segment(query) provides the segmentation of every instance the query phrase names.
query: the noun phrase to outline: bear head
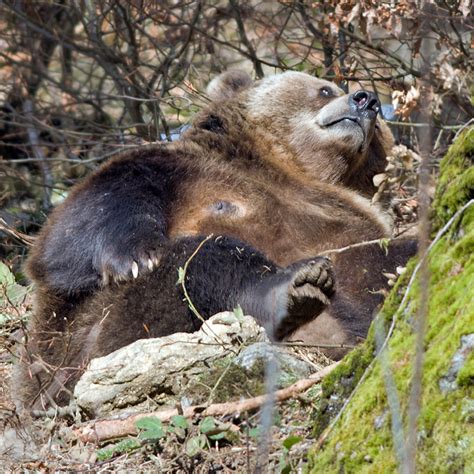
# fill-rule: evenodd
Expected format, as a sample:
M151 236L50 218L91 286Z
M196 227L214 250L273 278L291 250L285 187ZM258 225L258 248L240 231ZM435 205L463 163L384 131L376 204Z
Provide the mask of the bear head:
M212 102L210 109L212 114L202 121L208 127L221 131L226 129L219 117L219 110L228 110L232 102L242 116L244 121L256 134L262 130L271 137L270 141L283 150L286 158L293 161L293 167L301 169L310 177L329 183L347 186L367 196L371 196L377 191L372 181L373 176L384 171L386 164L386 156L393 145L393 137L388 127L378 116L380 102L373 92L362 90L347 95L333 83L299 72L290 71L255 81L242 71L230 71L215 78L208 86L207 93Z

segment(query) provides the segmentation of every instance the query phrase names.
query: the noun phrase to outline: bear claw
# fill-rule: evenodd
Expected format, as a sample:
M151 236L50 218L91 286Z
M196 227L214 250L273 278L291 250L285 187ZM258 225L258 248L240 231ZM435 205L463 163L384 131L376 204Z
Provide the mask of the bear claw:
M100 272L102 277L102 285L105 286L112 282L117 282L137 279L140 275L151 272L160 264L160 257L157 252L151 251L142 256L136 256L130 259L118 258L113 259L109 257L106 264L103 265Z
M138 263L135 261L133 261L132 266L132 270L131 268L132 274L135 279L138 278Z

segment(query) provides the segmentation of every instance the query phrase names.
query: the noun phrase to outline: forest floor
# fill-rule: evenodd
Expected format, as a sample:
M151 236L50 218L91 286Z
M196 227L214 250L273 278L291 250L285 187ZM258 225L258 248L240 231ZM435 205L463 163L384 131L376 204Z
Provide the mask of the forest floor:
M14 394L9 387L13 369L11 348L5 343L0 348L0 424L4 442L9 448L5 451L0 435L0 458L3 463L2 472L59 472L63 471L82 472L116 472L120 470L139 472L254 472L257 461L264 453L258 430L260 415L258 411L233 416L217 417L197 417L187 422L185 428L179 431L169 426L164 428L166 433L159 439L145 439L135 436L101 444L84 443L71 432L78 421L70 417L44 416L32 419L17 416L15 412ZM307 450L315 441L312 435L313 417L321 391L318 384L284 402L280 403L275 407L266 464L268 470L286 472L297 470L305 463ZM203 434L203 422L225 427L220 436L208 436ZM320 354L304 349L306 360L322 359ZM30 308L24 305L25 312Z

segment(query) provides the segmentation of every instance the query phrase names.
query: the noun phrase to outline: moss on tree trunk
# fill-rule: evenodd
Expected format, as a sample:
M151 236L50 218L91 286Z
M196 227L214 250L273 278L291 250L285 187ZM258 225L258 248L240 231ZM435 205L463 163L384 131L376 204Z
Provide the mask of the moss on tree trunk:
M417 466L419 472L474 472L474 209L472 204L453 222L448 231L431 250L429 262L431 274L429 311L425 341L422 404L419 420ZM322 447L313 449L309 454L309 469L313 472L394 472L397 467L391 428L391 418L380 363L378 360L358 388L349 404ZM463 206L474 197L474 126L459 135L442 161L432 218L434 234ZM315 436L320 435L343 404L374 357L375 349L374 329L371 328L367 341L346 357L343 364L325 380L323 387L323 403L315 418ZM414 334L412 324L418 305L418 283L416 279L408 294L408 303L400 313L388 347L389 359L400 398L401 412L405 427L407 423L407 406L414 350ZM415 265L411 262L408 269L389 296L380 314L387 326L397 311Z

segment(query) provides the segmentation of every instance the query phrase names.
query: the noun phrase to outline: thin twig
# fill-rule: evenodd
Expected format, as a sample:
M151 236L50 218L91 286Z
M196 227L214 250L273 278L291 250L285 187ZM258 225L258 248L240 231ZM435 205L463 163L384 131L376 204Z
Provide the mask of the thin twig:
M390 125L391 125L420 128L428 128L432 126L432 124L428 123L403 122L398 121L386 120L384 121ZM440 125L435 127L435 128L439 128L443 130L457 130L462 129L464 128L466 124L461 124L457 125Z
M459 129L456 133L454 138L453 141L454 142L462 132L464 130L470 126L474 123L474 118L472 118L460 128Z
M415 474L418 442L418 420L420 412L423 387L424 343L428 313L430 281L430 271L427 258L423 258L420 263L419 292L419 306L414 318L415 346L413 362L413 369L408 400L408 407L407 434L405 450L406 457L400 467L406 474ZM419 217L419 234L418 238L419 250L419 255L426 255L429 247L430 227L430 198L429 194L430 182L430 166L432 145L431 140L431 125L420 130L419 137L421 161L419 169L418 209ZM434 42L429 36L429 24L426 14L421 20L420 29L420 34L423 39L420 50L423 61L421 69L421 104L422 118L430 124L431 106L433 98L433 89L430 85L430 59L434 50ZM425 0L422 4L421 12L428 12L429 2Z
M28 246L32 246L35 240L35 236L30 236L18 231L12 227L2 218L0 218L0 230L6 233L16 239L23 244Z
M177 282L180 283L184 294L185 299L188 305L191 310L202 323L205 323L206 321L196 308L193 303L189 295L185 285L185 281L188 267L191 262L206 242L210 240L214 236L211 234L204 239L203 239L185 263L183 268L178 270L179 277Z
M210 240L213 236L213 234L209 234L205 239L203 239L185 263L184 267L178 269L178 283L180 283L184 294L184 297L190 309L195 315L209 330L220 345L225 346L224 341L214 332L212 328L205 319L199 312L196 308L191 299L186 288L185 283L186 276L189 265L193 259L197 254L206 242Z
M390 238L386 237L388 238L375 239L368 241L359 242L343 247L326 250L318 254L318 256L325 256L331 254L335 254L342 253L350 249L362 247L374 244L379 244L383 249L386 244L399 240L405 240L405 238L393 237L395 238Z

